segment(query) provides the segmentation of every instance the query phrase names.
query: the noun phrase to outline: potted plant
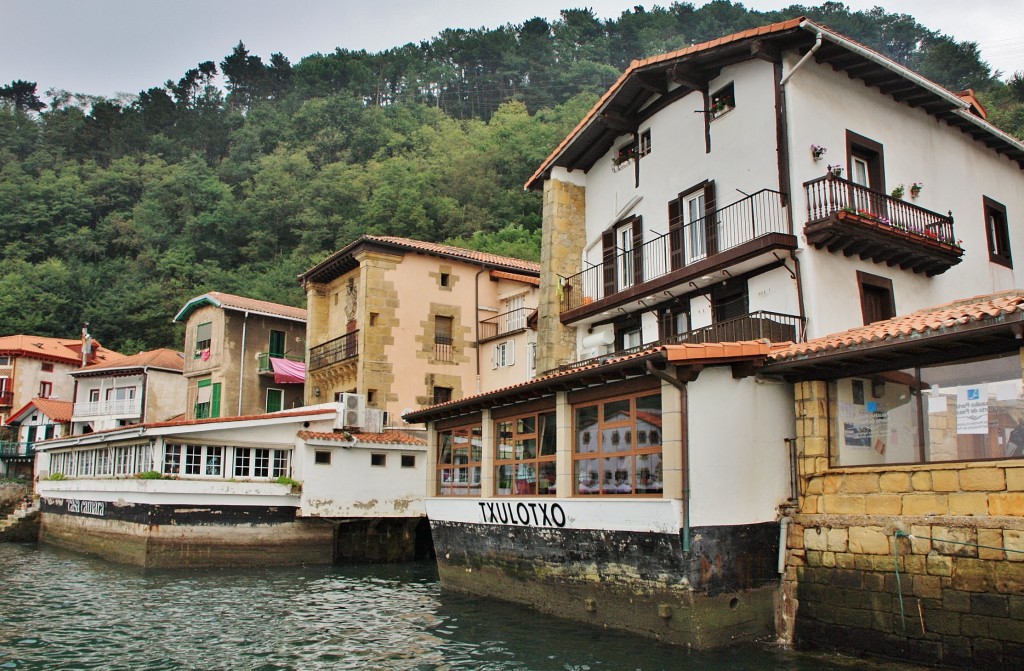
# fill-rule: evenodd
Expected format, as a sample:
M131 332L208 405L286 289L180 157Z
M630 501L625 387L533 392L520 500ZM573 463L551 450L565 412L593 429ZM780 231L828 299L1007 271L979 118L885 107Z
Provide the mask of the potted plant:
M827 171L835 177L841 178L843 173L843 167L839 165L831 165L831 164L827 166Z
M811 144L811 151L813 160L817 161L822 159L823 155L827 152L827 148L816 144Z
M919 182L914 182L910 188L910 193L911 197L916 199L920 194L920 193L923 188L923 183Z
M905 188L903 184L900 184L894 188L891 192L891 197L898 199L902 199L905 193Z

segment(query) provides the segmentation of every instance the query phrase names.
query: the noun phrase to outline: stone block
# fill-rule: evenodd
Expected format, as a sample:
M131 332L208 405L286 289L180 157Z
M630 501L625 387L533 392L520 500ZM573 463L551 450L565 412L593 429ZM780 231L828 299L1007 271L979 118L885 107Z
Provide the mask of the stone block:
M960 558L954 559L952 564L951 583L952 588L970 592L991 592L996 590L996 580L993 568L994 563L975 559Z
M828 549L828 532L819 526L818 528L808 528L804 530L804 536L803 540L805 549L810 550L822 551Z
M1006 479L1006 489L1009 491L1024 491L1024 467L1012 467L1006 469L1005 473Z
M1015 643L1024 643L1024 622L1008 619L992 618L988 624L988 637L998 641L1007 641Z
M877 555L890 553L889 537L878 527L851 527L849 530L849 543L850 551L857 554L868 554Z
M864 515L866 510L865 497L862 495L833 495L824 497L824 506L826 514L857 514Z
M994 516L998 515L1011 516L1024 516L1024 492L1001 492L989 494L989 514Z
M988 492L997 491L1002 491L1006 489L1006 484L1004 470L1000 468L983 467L985 468L968 468L961 471L959 477L960 489L964 491L984 491Z
M881 475L879 479L879 489L883 492L894 493L911 492L910 473L906 472L889 472Z
M942 608L949 611L954 612L967 613L971 612L971 593L963 592L947 588L943 589L942 600Z
M862 571L878 571L880 572L893 571L894 567L894 558L890 555L855 555L855 567Z
M849 608L837 607L835 610L835 621L838 625L860 629L870 629L872 625L871 611L857 608Z
M990 617L965 614L961 616L961 627L963 632L977 639L988 638Z
M903 555L902 558L905 572L909 574L927 574L927 567L925 557L921 555Z
M994 617L1007 618L1010 614L1008 597L1004 595L981 593L971 594L971 614Z
M828 454L828 443L826 438L822 437L806 437L803 442L803 455L808 457L817 456L823 456Z
M820 509L822 505L820 496L804 496L801 502L800 512L807 514L818 514L822 511Z
M820 477L814 477L807 480L804 490L804 493L808 495L817 495L823 492L824 479Z
M1003 547L1003 529L987 529L979 528L977 532L978 545L991 547L978 547L978 555L980 559L995 560L1005 560L1007 553L1001 550L990 549Z
M1006 529L1002 531L1001 542L996 545L1006 548L1005 555L1007 560L1015 562L1024 562L1024 531Z
M903 515L912 516L923 516L933 514L948 515L948 495L942 494L910 494L903 497Z
M979 492L970 492L968 493L952 493L948 495L949 510L949 514L953 515L974 516L988 516L988 494Z
M1019 620L1024 620L1024 595L1008 595L1009 607L1009 616L1014 619Z
M941 599L943 592L939 576L919 575L915 575L912 579L912 586L913 594L922 598L937 599Z
M849 530L840 528L838 529L830 529L827 533L827 549L834 552L844 552L848 550Z
M916 471L911 476L911 486L914 491L933 491L932 473L928 471Z
M913 552L917 554L928 554L932 550L930 538L932 535L932 529L930 526L918 525L911 525L910 534L915 537L911 539Z
M932 489L937 492L951 492L960 490L958 471L954 470L938 470L931 473Z
M862 581L862 585L865 590L876 592L882 592L884 589L884 575L876 573L868 573L863 576Z
M824 478L824 494L835 494L839 492L843 484L843 476L839 475L826 475Z
M836 553L835 557L836 561L836 567L842 569L853 569L856 565L855 556L851 553Z
M893 516L902 514L902 497L898 494L875 494L866 496L866 514L880 516Z
M950 528L937 526L932 528L932 541L933 551L943 555L974 558L978 557L977 538L974 530L967 528Z
M998 592L1005 594L1024 594L1024 564L1017 562L984 562L993 566L993 570L995 577L995 585Z
M872 610L872 629L882 632L888 633L892 633L894 630L893 613L888 610Z
M946 636L957 636L961 634L961 614L955 612L938 609L922 609L925 632L934 633ZM918 620L919 616L915 609L911 609L907 612L908 626L908 631L913 627L917 632L921 622L915 622L916 627L909 622L913 620Z
M809 567L817 567L821 566L821 551L807 550L806 555L806 562Z
M927 574L932 575L943 576L948 577L952 576L953 564L953 558L944 556L934 553L930 553L926 558Z
M846 475L845 482L845 494L864 494L877 493L879 490L879 475L876 473L855 473Z

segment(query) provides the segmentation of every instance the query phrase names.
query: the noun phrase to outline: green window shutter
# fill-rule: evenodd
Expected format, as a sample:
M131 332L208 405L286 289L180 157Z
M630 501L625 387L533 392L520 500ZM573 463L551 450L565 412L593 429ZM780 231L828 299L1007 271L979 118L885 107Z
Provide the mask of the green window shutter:
M285 353L285 333L281 331L272 330L270 331L269 354L273 357L283 357Z
M214 383L213 386L211 404L211 410L210 417L215 418L220 417L221 383Z
M276 412L282 409L283 405L283 390L277 389L268 389L267 393L266 410L268 412Z

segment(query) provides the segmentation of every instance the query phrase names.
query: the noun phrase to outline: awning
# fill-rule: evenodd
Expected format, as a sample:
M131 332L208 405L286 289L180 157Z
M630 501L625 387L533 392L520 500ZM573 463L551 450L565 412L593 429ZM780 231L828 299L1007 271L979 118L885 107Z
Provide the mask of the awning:
M281 358L270 357L270 361L274 372L274 379L275 383L285 383L304 384L306 376L306 366L305 362L299 362Z

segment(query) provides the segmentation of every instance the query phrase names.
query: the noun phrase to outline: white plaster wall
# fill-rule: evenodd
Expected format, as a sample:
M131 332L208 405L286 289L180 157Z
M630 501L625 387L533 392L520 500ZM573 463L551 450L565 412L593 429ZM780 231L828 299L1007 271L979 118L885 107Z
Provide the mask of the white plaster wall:
M36 491L43 498L66 498L112 502L191 505L221 505L298 506L298 496L291 493L291 486L268 482L238 482L223 480L203 479L145 480L125 478L88 479L84 478L59 481L39 480L36 484Z
M771 63L755 60L723 68L720 76L709 83L709 90L713 92L733 82L737 107L710 122L711 152L705 152L704 114L693 113L704 108L703 95L694 92L658 112L640 126L640 131L651 130L652 152L640 159L640 185L636 187L634 167L631 163L614 172L612 161L619 148L631 140L629 135L620 136L606 155L585 174L588 250L584 258L593 265L601 262L601 234L621 218L634 214L643 216L645 242L668 232L668 202L684 190L706 179L714 179L719 208L746 197L739 190L749 194L764 188L778 189L774 112L773 69ZM619 213L620 209L636 196L642 197L631 210Z
M315 442L297 447L293 462L298 465L296 472L303 484L301 510L302 516L341 517L416 517L425 515L423 500L426 494L427 455L425 447L380 445L374 446L360 444L347 449L333 440L328 444L319 444ZM330 451L331 464L315 464L315 451ZM371 454L386 454L386 466L371 466ZM415 467L401 467L402 454L415 456Z
M763 310L790 315L799 315L799 304L795 280L786 268L777 268L765 273L751 277L748 281L748 304L751 312ZM788 268L792 269L794 265L791 259L786 261Z
M703 370L697 380L688 384L688 412L687 419L691 513L690 526L734 525L776 521L777 505L789 497L789 459L785 439L793 437L794 409L791 387L782 383L760 382L751 377L734 380L729 367L716 367Z
M187 381L181 373L177 373L151 369L148 373L148 387L145 393L145 422L161 422L166 421L178 415L186 413Z
M989 262L982 201L983 194L1007 206L1012 256L1024 263L1024 238L1020 226L1024 219L1024 175L1018 166L956 129L943 124L920 109L912 108L825 66L809 61L787 84L794 223L799 233L806 222L806 198L803 182L822 176L828 163L846 165L846 129L883 144L886 193L902 182L908 190L904 200L942 214L953 211L955 236L962 240L965 253L962 263L933 278L823 250L803 249L800 253L810 338L862 324L856 270L892 279L897 313L902 314L955 299L1021 286L1019 272ZM814 162L809 151L811 143L828 147L822 161ZM908 197L911 183L922 182L925 187L917 200ZM786 66L791 67L796 57L790 56Z

